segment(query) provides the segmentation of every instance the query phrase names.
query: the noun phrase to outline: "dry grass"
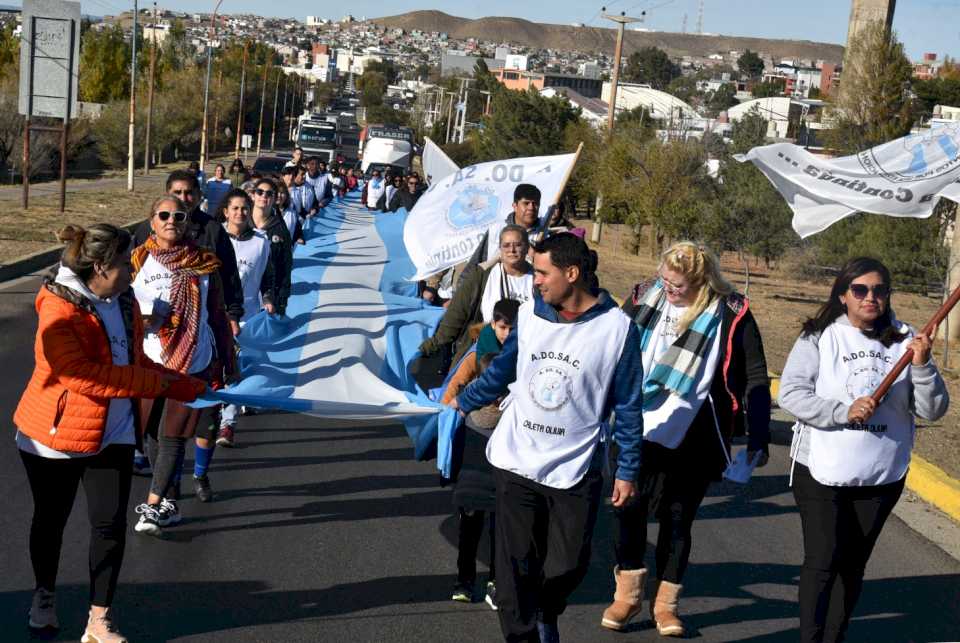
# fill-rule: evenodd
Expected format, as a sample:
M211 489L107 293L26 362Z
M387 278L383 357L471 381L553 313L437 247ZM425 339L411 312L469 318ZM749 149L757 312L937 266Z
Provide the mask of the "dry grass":
M749 293L752 309L762 333L769 370L779 373L798 334L801 321L812 314L829 293L830 280L814 281L800 278L786 266L776 266L769 270L761 264L751 264L751 282ZM658 264L643 246L640 257L629 253L623 245L631 233L623 226L607 225L599 246L594 245L600 257L598 272L602 286L619 298L628 295L633 284L654 275ZM960 405L954 404L942 420L918 430L916 449L919 454L937 465L956 478L960 478ZM899 318L917 327L923 326L933 315L940 303L938 299L906 293L895 293L894 304ZM742 291L745 283L743 268L735 255L727 254L722 260L726 276ZM944 375L952 398L960 401L960 376L956 370L946 369ZM960 367L960 346L951 346L948 363ZM939 363L943 364L943 344L939 341L935 352ZM591 229L592 223L580 220L579 225Z

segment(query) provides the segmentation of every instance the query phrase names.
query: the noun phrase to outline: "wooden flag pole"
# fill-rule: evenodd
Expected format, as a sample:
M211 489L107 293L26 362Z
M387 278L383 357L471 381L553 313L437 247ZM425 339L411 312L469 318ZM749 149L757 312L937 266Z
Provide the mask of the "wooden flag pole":
M897 378L912 360L914 353L913 349L908 349L894 366L871 396L874 401L879 404ZM960 287L957 287L940 307L922 330L921 334L929 336L950 312L960 301Z

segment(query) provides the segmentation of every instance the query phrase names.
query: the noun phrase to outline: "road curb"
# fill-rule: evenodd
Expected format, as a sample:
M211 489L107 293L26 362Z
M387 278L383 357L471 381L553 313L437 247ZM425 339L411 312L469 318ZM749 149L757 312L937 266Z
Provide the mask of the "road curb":
M13 259L10 263L0 265L0 282L5 282L37 272L57 263L63 250L63 245L55 245L47 249L42 250ZM132 233L145 219L140 218L132 222L120 226Z
M953 478L937 466L914 454L912 458L905 485L918 496L955 520L960 522L960 481Z

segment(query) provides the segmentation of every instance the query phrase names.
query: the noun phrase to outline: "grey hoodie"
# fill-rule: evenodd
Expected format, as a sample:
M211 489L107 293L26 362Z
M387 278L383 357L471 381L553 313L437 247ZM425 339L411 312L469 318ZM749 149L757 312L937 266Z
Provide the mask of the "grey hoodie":
M803 423L794 427L791 455L800 464L809 465L809 439L806 434L810 426L828 430L846 424L850 405L840 401L821 398L814 393L819 372L820 358L818 346L820 333L799 337L792 349L781 376L778 399L779 405ZM949 403L949 395L945 384L932 358L923 366L910 365L910 380L913 386L909 409L912 414L929 421L937 420L946 413ZM833 323L851 325L847 317L842 315Z

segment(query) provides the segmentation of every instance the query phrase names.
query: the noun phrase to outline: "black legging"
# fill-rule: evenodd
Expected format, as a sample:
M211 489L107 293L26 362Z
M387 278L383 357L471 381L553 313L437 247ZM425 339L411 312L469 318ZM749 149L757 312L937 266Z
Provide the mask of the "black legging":
M64 530L73 506L79 484L83 484L91 530L89 547L90 601L92 605L106 607L111 605L123 559L126 530L126 513L131 486L134 445L110 445L94 456L63 459L46 458L20 451L34 500L34 510L30 533L30 553L37 587L51 591L55 590Z
M496 522L496 512L474 511L469 511L459 508L458 553L457 563L458 571L458 582L472 586L476 578L476 557L487 516L489 516L490 562L488 580L495 581L495 570L496 550L495 546Z
M649 512L653 510L659 523L659 529L655 558L657 579L680 584L688 564L692 544L691 527L710 481L692 468L669 471L641 467L640 477L637 484L638 494L633 502L623 507L614 509L614 515L617 523L613 531L616 560L619 567L624 570L643 569L647 542L647 523ZM648 442L644 442L643 448L648 449Z
M905 479L885 485L853 487L834 487L821 484L813 478L808 467L797 463L793 475L793 493L801 515L804 545L804 561L801 569L799 597L801 641L805 643L830 643L843 641L854 608L861 592L866 565L885 522L902 493Z

